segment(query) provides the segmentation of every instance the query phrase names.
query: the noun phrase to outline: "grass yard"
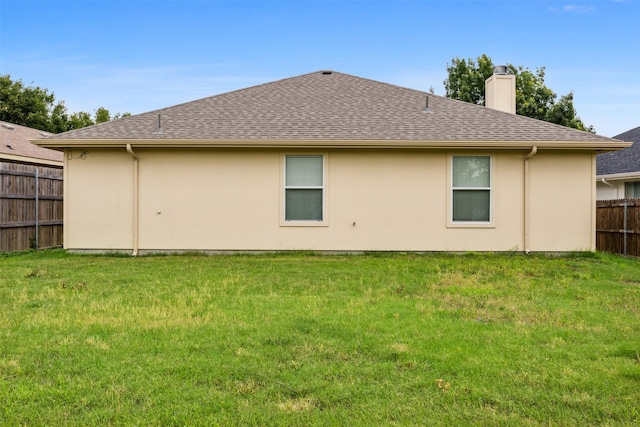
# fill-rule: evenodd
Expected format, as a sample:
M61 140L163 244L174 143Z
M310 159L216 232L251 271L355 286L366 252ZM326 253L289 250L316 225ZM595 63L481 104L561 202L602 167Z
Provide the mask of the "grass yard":
M386 254L355 256L273 255L119 257L70 255L61 250L0 255L0 425L514 425L637 425L640 421L640 263L636 260L601 254L589 254L560 257L505 255Z

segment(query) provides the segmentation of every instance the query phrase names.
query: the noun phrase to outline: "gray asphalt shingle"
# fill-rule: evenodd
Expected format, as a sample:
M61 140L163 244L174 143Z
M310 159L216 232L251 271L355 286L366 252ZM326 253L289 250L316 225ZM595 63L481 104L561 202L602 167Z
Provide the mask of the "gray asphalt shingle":
M640 126L615 136L614 138L626 141L633 142L632 146L619 151L605 153L597 155L597 175L606 175L624 173L640 172Z
M53 134L35 129L19 125L6 122L0 122L0 153L36 159L63 162L63 154L57 151L52 150L40 147L31 143L30 140L38 138L47 138Z
M497 141L524 142L546 141L583 142L611 142L609 138L430 94L424 92L336 72L320 71L251 87L56 135L52 139L185 140L250 140L254 141L285 140L421 141ZM158 114L161 118L162 133L157 132ZM426 98L429 97L429 109L425 111Z

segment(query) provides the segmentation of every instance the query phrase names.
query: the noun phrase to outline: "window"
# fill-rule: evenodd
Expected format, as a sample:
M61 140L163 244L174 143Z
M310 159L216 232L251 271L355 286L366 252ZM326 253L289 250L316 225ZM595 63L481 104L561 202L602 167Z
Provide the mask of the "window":
M640 198L640 182L626 182L625 185L625 198Z
M452 222L473 222L487 223L491 222L491 160L490 156L452 156Z
M324 171L324 159L322 155L287 155L285 158L285 221L311 221L322 222L324 219L323 215Z

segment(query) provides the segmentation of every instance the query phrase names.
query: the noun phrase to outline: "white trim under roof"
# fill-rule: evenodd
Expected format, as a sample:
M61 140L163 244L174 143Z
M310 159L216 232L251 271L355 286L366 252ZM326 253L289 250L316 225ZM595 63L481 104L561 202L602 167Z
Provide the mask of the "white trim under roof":
M62 161L57 161L53 160L41 159L33 157L0 153L0 159L20 162L40 165L47 166L51 166L62 167L65 163Z
M218 148L307 148L316 149L349 148L428 149L486 149L529 150L534 145L540 149L612 151L629 147L633 143L614 140L608 141L462 141L385 140L286 140L264 139L234 140L182 139L61 139L35 139L30 142L42 147L60 150L64 148L80 147L111 148L125 147L129 145L141 148L201 148L205 147Z
M640 178L640 171L637 171L633 172L622 173L612 174L607 174L597 175L595 179L600 180L604 178L606 180L623 180L636 178Z

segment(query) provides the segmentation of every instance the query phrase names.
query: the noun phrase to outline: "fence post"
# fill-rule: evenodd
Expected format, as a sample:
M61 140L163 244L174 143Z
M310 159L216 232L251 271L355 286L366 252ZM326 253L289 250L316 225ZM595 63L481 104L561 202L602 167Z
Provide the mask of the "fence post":
M38 250L39 248L39 172L37 166L35 169L35 248L33 249Z
M628 233L627 224L627 214L628 200L624 198L623 209L623 236L624 256L627 256L627 237Z

